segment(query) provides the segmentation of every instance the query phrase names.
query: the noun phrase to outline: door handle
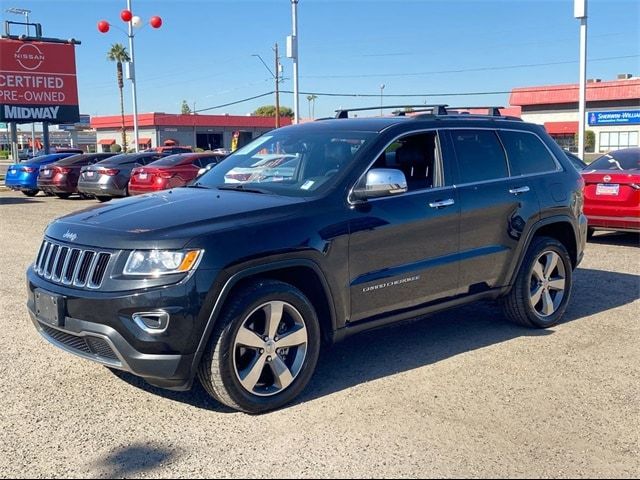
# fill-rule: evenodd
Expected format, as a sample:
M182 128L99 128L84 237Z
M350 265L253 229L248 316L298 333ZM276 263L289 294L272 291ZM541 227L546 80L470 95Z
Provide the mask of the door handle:
M527 186L517 188L509 189L509 193L516 195L518 195L522 193L525 193L530 191L530 188Z
M448 199L446 200L428 203L431 208L441 208L453 205L456 203L453 199Z

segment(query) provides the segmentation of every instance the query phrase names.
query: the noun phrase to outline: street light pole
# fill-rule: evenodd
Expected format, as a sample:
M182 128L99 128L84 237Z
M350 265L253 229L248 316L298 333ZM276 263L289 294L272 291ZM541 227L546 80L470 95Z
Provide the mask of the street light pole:
M292 41L294 45L293 66L293 75L294 105L294 123L299 124L299 85L298 64L299 58L298 53L297 10L298 0L291 0L292 8Z
M129 76L132 86L133 116L135 151L138 152L139 150L138 117L136 84L134 46L133 22L129 21L128 24L129 52L130 50ZM127 0L127 10L132 12L131 0Z
M25 33L28 38L29 36L29 15L32 11L28 9L16 8L10 8L6 10L8 13L12 13L18 15L24 15L25 19ZM35 121L31 125L31 134L32 152L35 157Z
M280 128L280 113L279 90L279 63L278 48L278 44L276 43L274 48L275 52L275 100L276 106L275 104L276 110L276 128Z
M381 84L380 87L380 116L383 116L383 91L385 87L385 84Z
M130 60L127 64L127 78L131 80L132 86L133 114L135 152L139 151L138 113L137 104L136 81L135 68L134 36L133 29L142 27L142 19L138 16L134 16L131 10L131 0L127 0L127 9L120 12L120 16L121 20L128 24L128 32L125 32L128 38L129 42ZM153 29L159 29L162 25L162 19L158 16L151 16L149 23ZM97 23L98 32L107 33L111 26L108 21L102 20Z
M578 143L578 155L584 161L585 137L586 105L586 67L587 45L587 0L574 0L574 14L575 18L580 19L580 55L579 78L579 120Z

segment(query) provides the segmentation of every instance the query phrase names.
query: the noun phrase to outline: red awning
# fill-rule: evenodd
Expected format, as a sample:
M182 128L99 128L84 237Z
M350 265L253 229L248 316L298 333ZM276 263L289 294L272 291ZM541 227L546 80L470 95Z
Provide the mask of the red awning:
M569 135L577 133L579 126L579 122L575 121L567 121L563 122L545 122L544 125L545 128L550 135Z
M115 144L115 139L102 139L98 141L98 144L103 145L111 145Z
M143 138L139 138L138 141L139 145L143 145L150 144L151 142L151 138L147 137L141 137Z

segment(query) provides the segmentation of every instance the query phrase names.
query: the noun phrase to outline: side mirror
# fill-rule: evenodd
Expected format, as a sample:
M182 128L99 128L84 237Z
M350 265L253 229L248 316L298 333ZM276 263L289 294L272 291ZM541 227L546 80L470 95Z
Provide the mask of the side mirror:
M357 200L365 200L373 198L377 198L391 196L407 192L407 184L405 175L402 171L395 169L372 169L367 174L364 186L358 185L353 192L353 197Z

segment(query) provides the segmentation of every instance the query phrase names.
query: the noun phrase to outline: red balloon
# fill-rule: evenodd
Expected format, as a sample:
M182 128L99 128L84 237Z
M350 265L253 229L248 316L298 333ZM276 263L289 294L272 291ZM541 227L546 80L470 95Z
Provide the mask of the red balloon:
M110 24L106 21L104 20L102 20L98 22L97 26L98 30L102 33L106 33L108 32L110 28Z
M153 16L150 20L150 25L154 28L160 28L162 25L162 21L161 17L157 16Z
M120 16L123 22L128 22L132 19L133 15L132 12L126 9L125 9L121 11Z

